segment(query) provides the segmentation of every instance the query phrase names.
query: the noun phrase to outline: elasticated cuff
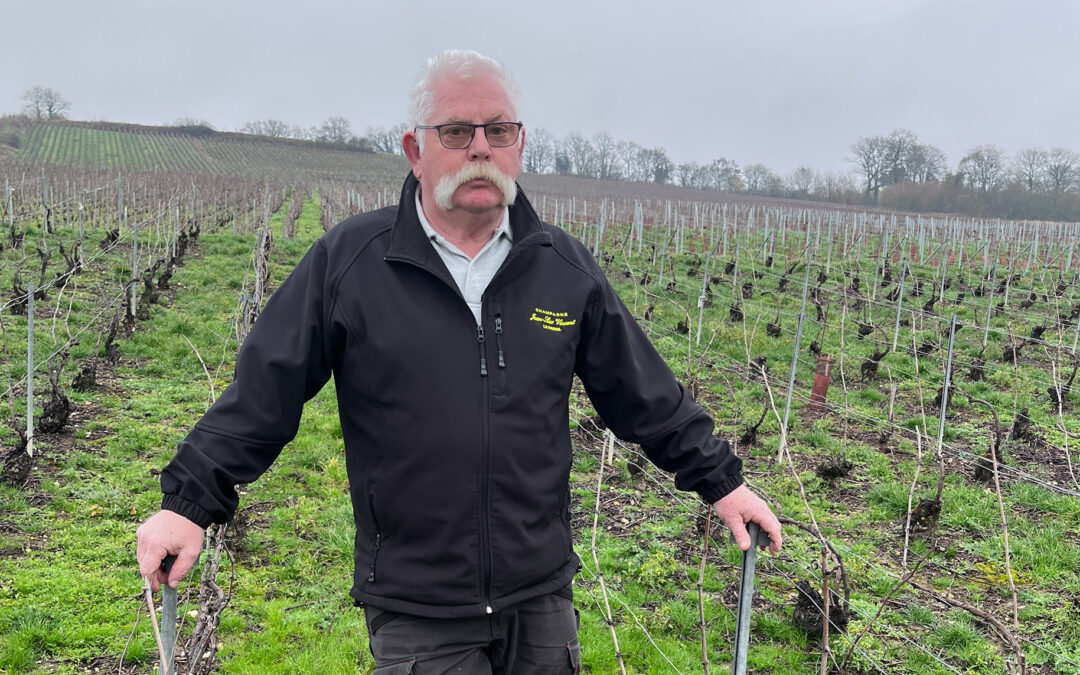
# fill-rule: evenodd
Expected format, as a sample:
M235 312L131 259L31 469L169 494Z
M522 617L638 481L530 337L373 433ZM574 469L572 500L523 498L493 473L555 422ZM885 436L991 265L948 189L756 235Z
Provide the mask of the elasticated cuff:
M186 500L176 495L163 494L161 506L162 510L169 510L187 518L201 527L205 529L212 525L213 520L210 514L196 504Z
M718 484L709 486L700 491L701 497L710 505L720 500L736 488L744 483L741 473L739 474L730 475Z

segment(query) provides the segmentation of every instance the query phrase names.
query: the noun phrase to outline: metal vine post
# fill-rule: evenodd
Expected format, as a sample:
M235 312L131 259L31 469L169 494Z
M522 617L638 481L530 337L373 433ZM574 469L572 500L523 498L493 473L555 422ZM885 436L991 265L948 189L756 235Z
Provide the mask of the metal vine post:
M701 637L701 650L703 670L704 675L709 675L709 661L708 656L704 607L704 578L711 534L711 520L713 513L713 506L707 505L704 528L704 538L697 586L698 594L699 625Z
M808 244L804 252L806 256L806 265L801 306L798 321L786 396L785 409L780 431L781 434L777 458L778 463L782 462L787 449L787 432L795 378L798 362L798 357L802 333L802 329L805 317L805 309L809 283L810 261L810 253Z

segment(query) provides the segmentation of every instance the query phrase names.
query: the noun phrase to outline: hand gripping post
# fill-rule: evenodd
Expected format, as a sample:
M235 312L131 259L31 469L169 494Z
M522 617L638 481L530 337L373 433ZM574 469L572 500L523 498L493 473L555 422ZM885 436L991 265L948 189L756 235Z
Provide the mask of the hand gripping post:
M734 656L732 663L732 675L744 675L746 671L747 652L749 639L751 607L753 597L754 581L754 570L759 546L768 546L771 542L769 536L761 530L757 522L748 522L747 529L752 543L748 550L743 552L740 579L740 589L738 599L737 628Z

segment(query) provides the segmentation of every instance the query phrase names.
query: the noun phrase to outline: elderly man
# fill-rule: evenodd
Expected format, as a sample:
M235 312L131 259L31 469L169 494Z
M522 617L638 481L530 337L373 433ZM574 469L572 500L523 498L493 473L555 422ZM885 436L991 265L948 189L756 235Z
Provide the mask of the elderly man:
M575 673L580 663L570 584L580 565L571 540L568 481L571 461L567 404L573 376L578 374L598 412L618 437L640 444L654 463L675 474L675 486L700 493L733 532L742 550L751 545L744 523L758 521L779 551L781 527L767 506L742 485L741 462L713 432L713 423L671 374L581 243L540 220L516 186L525 139L516 85L500 64L475 52L449 51L434 57L412 92L411 129L401 140L411 168L398 206L350 218L323 235L271 299L239 353L235 380L184 440L162 475L163 508L138 529L139 570L154 584L176 585L198 558L205 526L228 521L238 505L234 485L255 481L297 431L302 407L334 374L356 527L353 599L364 606L377 672ZM168 575L159 566L169 553L179 557Z

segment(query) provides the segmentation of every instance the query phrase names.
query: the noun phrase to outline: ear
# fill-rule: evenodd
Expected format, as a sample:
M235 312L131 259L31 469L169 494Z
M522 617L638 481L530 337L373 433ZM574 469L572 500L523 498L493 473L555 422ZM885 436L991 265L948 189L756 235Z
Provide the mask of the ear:
M520 129L520 139L518 152L519 154L519 165L523 158L523 153L525 145L526 139L526 130L524 126Z
M412 171L417 180L421 180L420 156L420 152L418 140L414 131L408 131L403 135L401 143L404 153L412 168Z

